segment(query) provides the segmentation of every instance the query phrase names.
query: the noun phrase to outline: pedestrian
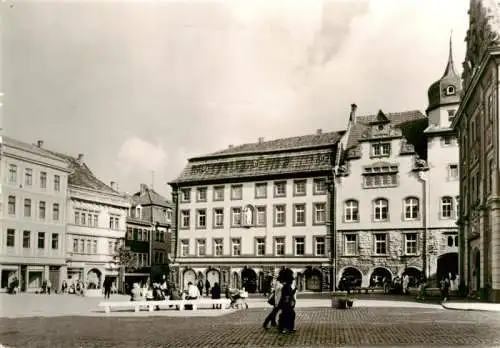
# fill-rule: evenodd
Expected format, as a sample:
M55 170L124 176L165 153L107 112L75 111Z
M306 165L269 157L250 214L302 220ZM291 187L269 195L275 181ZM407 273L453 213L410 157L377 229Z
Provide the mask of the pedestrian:
M211 287L210 283L208 279L206 279L205 286L207 298L209 296L210 288Z
M281 295L279 307L281 311L278 322L279 330L281 334L292 333L296 332L295 327L295 322L296 314L294 309L296 304L296 288L293 287L294 278L293 273L290 269L285 269L282 276L283 282L283 287L281 291Z
M403 276L402 285L402 292L404 295L407 294L408 290L409 282L409 278L408 274L405 273Z
M281 292L283 287L282 281L282 277L278 276L275 283L274 287L271 291L271 293L268 299L268 303L273 306L272 310L265 319L263 324L263 328L267 330L270 323L273 328L277 326L276 318L280 308L279 308L281 296Z
M203 291L204 284L202 279L201 278L198 280L197 287L199 291L200 296L202 295Z
M446 302L448 299L449 295L450 281L448 277L446 275L441 282L441 286L442 302Z
M67 284L66 280L63 280L61 287L61 292L64 294L66 294L68 288L68 284Z
M49 295L51 294L51 290L52 284L49 278L46 283L46 288L48 296Z
M221 298L221 289L218 283L219 282L215 282L211 290L211 298L217 300ZM222 305L218 304L214 305L213 304L213 308L221 308Z
M188 293L186 297L186 300L190 300L197 299L201 296L201 294L199 290L199 287L194 286L192 283L193 282L188 282Z
M111 279L112 278L106 277L104 281L103 286L105 291L104 292L105 299L109 299L110 298L112 283Z

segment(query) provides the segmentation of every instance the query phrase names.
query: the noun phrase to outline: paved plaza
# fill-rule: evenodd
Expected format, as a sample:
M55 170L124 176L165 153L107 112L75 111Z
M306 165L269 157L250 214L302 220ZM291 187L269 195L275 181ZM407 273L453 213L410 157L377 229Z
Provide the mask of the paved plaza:
M408 301L382 300L356 300L354 309L346 310L331 309L327 299L304 299L298 302L296 327L298 331L294 334L280 335L274 330L265 330L260 326L270 309L262 298L253 298L249 300L250 309L223 312L211 310L177 312L173 310L150 313L121 312L116 314L106 315L99 310L97 304L103 299L72 296L21 295L17 296L0 295L1 306L0 343L8 347L233 347L259 347L280 346L303 347L362 346L420 346L447 347L456 345L465 346L500 346L500 313L496 312L447 310L436 304L425 304ZM115 296L114 300L127 299L123 296Z

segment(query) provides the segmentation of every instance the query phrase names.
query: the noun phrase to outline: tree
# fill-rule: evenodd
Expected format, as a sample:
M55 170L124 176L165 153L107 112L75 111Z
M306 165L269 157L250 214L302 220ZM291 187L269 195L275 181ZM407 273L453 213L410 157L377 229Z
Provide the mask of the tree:
M133 270L136 266L136 259L135 254L131 251L130 247L124 245L120 245L115 251L114 260L118 264L119 268L120 276L120 283L119 287L122 293L125 293L125 287L124 289L125 281L125 274L127 270Z

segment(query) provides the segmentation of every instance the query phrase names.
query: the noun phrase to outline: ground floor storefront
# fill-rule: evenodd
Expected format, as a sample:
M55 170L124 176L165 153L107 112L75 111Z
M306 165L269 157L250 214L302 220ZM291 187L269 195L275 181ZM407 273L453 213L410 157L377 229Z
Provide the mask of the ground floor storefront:
M49 280L51 285L52 290L59 289L65 272L65 265L49 264L44 265L36 264L0 264L0 292L6 292L16 282L18 291L25 292L41 292L44 284Z
M244 289L250 293L265 293L269 291L273 281L277 276L280 270L284 268L290 268L295 274L299 291L311 291L315 292L330 291L332 268L329 264L309 264L305 265L289 264L268 264L250 263L248 264L237 263L229 265L183 264L173 265L171 269L171 279L182 290L186 289L189 282L196 284L202 281L204 292L208 286L209 291L216 282L220 285L222 289L231 288Z

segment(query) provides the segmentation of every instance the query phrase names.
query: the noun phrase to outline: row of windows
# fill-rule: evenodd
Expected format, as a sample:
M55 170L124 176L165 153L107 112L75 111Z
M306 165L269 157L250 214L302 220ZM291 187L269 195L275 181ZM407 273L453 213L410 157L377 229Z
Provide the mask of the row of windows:
M99 227L98 224L99 220L98 219L99 215L99 211L92 211L80 209L74 211L74 218L75 225L91 227ZM120 230L119 216L109 216L109 229L116 230Z
M325 237L314 237L314 256L326 256L326 241ZM294 256L301 256L305 255L306 237L294 237L293 241L294 245L293 252ZM274 256L285 256L285 237L275 237L273 253ZM266 255L266 238L256 237L254 247L256 257ZM222 238L214 238L212 245L212 255L217 256L225 256L223 240ZM231 256L241 256L241 248L242 238L231 238ZM207 256L206 239L196 239L196 256ZM190 256L190 239L181 239L181 256L185 257Z
M165 252L161 251L155 251L154 254L154 263L157 264L163 264L165 260Z
M127 227L129 228L127 228L126 240L145 241L149 241L152 231L148 229ZM158 242L165 242L165 235L166 235L165 231L155 230L154 233L154 240Z
M16 229L7 229L6 240L6 247L16 247ZM22 234L22 246L27 249L31 248L32 242L32 232L28 230L24 230ZM46 238L48 234L44 232L37 232L37 249L46 249ZM51 233L51 248L56 251L59 247L59 233Z
M293 196L303 196L307 195L307 179L293 180ZM275 198L287 196L287 180L282 180L273 182L273 195ZM261 183L255 183L255 192L254 197L258 199L268 198L268 184L266 181ZM313 179L313 195L321 195L326 194L326 182L324 178ZM230 186L230 200L242 200L243 186L240 184ZM225 197L225 185L220 185L218 186L213 186L213 201L224 201ZM196 187L196 202L207 202L207 197L208 187ZM183 188L181 191L181 202L186 203L191 202L191 188Z
M17 211L17 201L16 196L12 195L8 195L8 215L16 215ZM33 203L31 199L25 197L24 202L24 217L32 217L33 207ZM38 218L44 220L46 219L46 207L47 205L45 201L38 201ZM59 221L60 215L60 205L57 203L52 203L52 220Z
M377 255L384 256L389 254L389 238L388 233L372 233L372 251L373 255ZM343 237L343 256L355 256L359 255L359 236L355 233L346 233ZM419 248L419 240L418 233L411 232L413 233L404 233L404 247L403 251L405 255L417 255Z
M403 218L408 221L420 219L420 203L418 198L414 197L406 197L403 202ZM441 197L440 204L440 217L443 219L451 219L456 217L458 202L458 198L454 199L449 196ZM379 198L373 201L373 221L379 222L388 221L389 219L389 201L384 198ZM344 202L343 218L344 222L360 222L359 201L351 199Z
M147 253L134 253L133 255L135 263L135 267L137 268L148 267L149 265L149 254Z
M255 206L255 216L240 207L230 207L230 227L236 227L254 225L258 227L264 227L267 223L267 206ZM313 224L318 225L326 223L326 203L312 203L312 218ZM307 220L306 207L305 203L293 204L293 225L300 226L304 226ZM273 224L277 227L281 227L286 225L286 204L278 204L273 206ZM212 224L213 228L224 228L224 208L213 208L212 219ZM196 229L204 229L208 226L207 219L207 209L196 209ZM180 227L186 229L190 228L191 222L191 210L181 210L181 216Z
M139 205L138 206L132 207L128 210L128 217L130 217L138 219L144 219L143 211L143 207ZM171 222L172 218L172 210L170 209L163 209L162 211L165 218L167 222Z
M18 166L14 164L9 164L8 182L12 184L17 184L19 175ZM24 173L24 178L21 183L28 187L33 186L33 168L25 168ZM44 191L47 187L47 172L41 171L39 174L39 187ZM53 180L53 191L59 192L61 188L61 177L58 175L54 175Z
M73 238L73 253L81 254L94 255L98 255L98 242L96 238L89 239L77 238ZM114 255L119 247L120 242L116 240L108 240L108 247L107 254Z

